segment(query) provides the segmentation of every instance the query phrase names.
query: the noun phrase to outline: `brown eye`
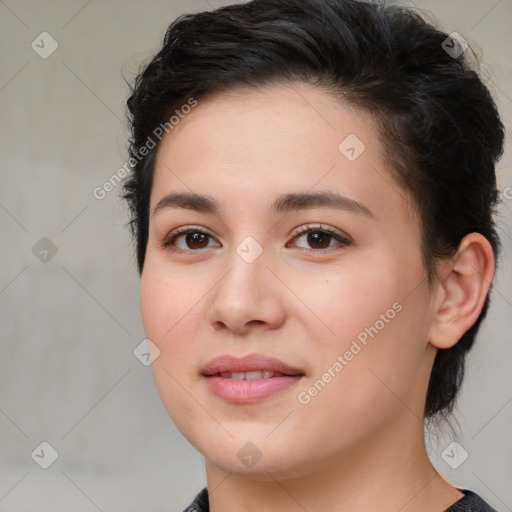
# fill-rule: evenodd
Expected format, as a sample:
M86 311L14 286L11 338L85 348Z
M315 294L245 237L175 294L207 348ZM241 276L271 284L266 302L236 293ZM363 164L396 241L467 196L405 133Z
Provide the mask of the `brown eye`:
M185 236L185 243L188 248L193 249L198 249L206 247L208 244L208 235L201 233L186 233Z
M169 234L162 242L162 247L169 250L179 252L192 252L207 248L212 246L211 242L214 241L212 236L196 228L190 227L186 228L181 228Z
M307 226L299 229L297 234L293 239L294 243L297 247L310 254L319 254L332 250L330 249L342 248L351 244L348 238L329 229L317 226Z
M309 245L313 248L322 249L329 247L332 237L333 236L329 234L321 231L316 231L307 234L307 241Z

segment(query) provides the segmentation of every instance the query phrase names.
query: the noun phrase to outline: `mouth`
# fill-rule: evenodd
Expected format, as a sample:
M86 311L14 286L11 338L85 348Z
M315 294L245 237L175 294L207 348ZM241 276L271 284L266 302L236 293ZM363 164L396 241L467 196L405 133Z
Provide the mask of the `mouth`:
M269 370L255 370L257 371L239 372L225 372L219 373L210 376L219 376L223 378L231 379L236 380L249 380L266 379L274 377L280 377L286 374L275 371Z
M208 390L221 399L233 403L255 403L266 399L275 394L290 388L306 375L304 371L283 362L278 359L258 354L253 354L240 358L228 355L217 356L205 365L201 372L202 377L206 379Z
M300 375L304 375L304 371L300 369L287 364L278 359L260 354L252 354L242 357L237 357L225 354L214 358L207 363L203 368L201 372L203 376L221 376L225 378L230 378L252 380L258 378L268 378L285 375L289 376Z

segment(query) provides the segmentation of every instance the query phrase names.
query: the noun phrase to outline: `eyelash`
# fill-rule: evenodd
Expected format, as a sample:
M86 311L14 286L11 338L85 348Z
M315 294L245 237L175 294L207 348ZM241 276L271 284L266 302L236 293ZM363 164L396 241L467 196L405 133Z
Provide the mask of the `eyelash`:
M173 245L178 237L191 233L200 234L213 238L213 236L199 228L201 227L192 226L178 228L166 236L161 243L162 248L177 253L183 253L198 252L208 248L196 249L179 249ZM351 242L348 237L343 236L337 233L332 230L321 225L305 225L295 230L291 241L310 233L323 233L328 235L338 242L338 248L349 246ZM298 248L303 252L309 255L317 256L331 251L337 247L329 247L322 249L316 249Z

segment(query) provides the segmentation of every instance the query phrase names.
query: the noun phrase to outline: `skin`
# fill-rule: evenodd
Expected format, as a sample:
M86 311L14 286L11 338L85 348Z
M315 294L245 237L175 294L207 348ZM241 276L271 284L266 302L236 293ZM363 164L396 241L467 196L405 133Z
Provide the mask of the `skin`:
M166 410L184 436L205 458L211 511L253 511L442 511L463 496L437 473L427 457L423 436L423 412L428 380L437 348L451 347L476 320L493 277L494 262L489 243L477 233L466 236L454 258L439 263L438 277L429 284L420 251L420 226L413 200L394 180L374 123L368 115L309 85L296 84L218 94L203 101L162 140L157 159L150 203L149 238L140 289L141 310L146 335L159 351L152 367L157 388ZM201 374L201 367L218 354L243 355L263 352L305 372L299 383L256 404L232 404L210 393ZM273 200L284 193L332 191L363 204L371 213L324 207L307 208L276 214L268 209ZM310 388L351 346L352 341L398 302L402 309L306 404L298 402L298 394ZM168 194L178 192L202 194L215 198L222 208L216 215L177 207L154 208ZM321 225L350 240L344 244L331 237L322 243L295 232L297 227ZM182 235L167 249L161 244L176 228L190 226L209 235L201 246ZM347 159L337 147L351 133L365 144L365 150L354 162ZM252 236L264 251L250 264L235 251L247 236ZM250 441L262 458L249 468L236 453Z

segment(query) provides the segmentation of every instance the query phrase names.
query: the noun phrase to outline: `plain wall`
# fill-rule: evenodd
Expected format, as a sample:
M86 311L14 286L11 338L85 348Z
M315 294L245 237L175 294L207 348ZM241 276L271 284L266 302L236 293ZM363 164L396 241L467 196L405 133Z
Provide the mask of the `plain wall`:
M223 2L208 0L157 0L146 2L111 0L37 1L9 0L0 3L0 152L1 156L0 219L1 238L0 297L0 512L52 511L161 512L181 511L205 484L202 457L179 435L160 402L150 370L132 354L144 337L138 305L138 278L130 237L126 227L127 213L118 186L103 199L94 198L93 191L104 184L126 161L125 103L129 92L122 75L131 81L139 65L158 50L168 24L180 14L215 8ZM512 379L510 370L512 321L511 236L512 188L510 145L498 169L500 191L504 193L499 225L504 248L488 318L468 359L468 369L456 416L460 425L457 439L451 431L429 438L429 451L438 470L454 484L475 490L500 511L512 510ZM512 6L511 0L431 0L414 4L433 13L448 32L456 31L481 49L481 66L509 127L512 111L512 67L510 62ZM458 469L451 469L440 455L455 438L469 454L468 458ZM47 469L42 469L30 455L44 440L56 449L59 458ZM45 60L30 46L46 31L58 42L58 49Z

